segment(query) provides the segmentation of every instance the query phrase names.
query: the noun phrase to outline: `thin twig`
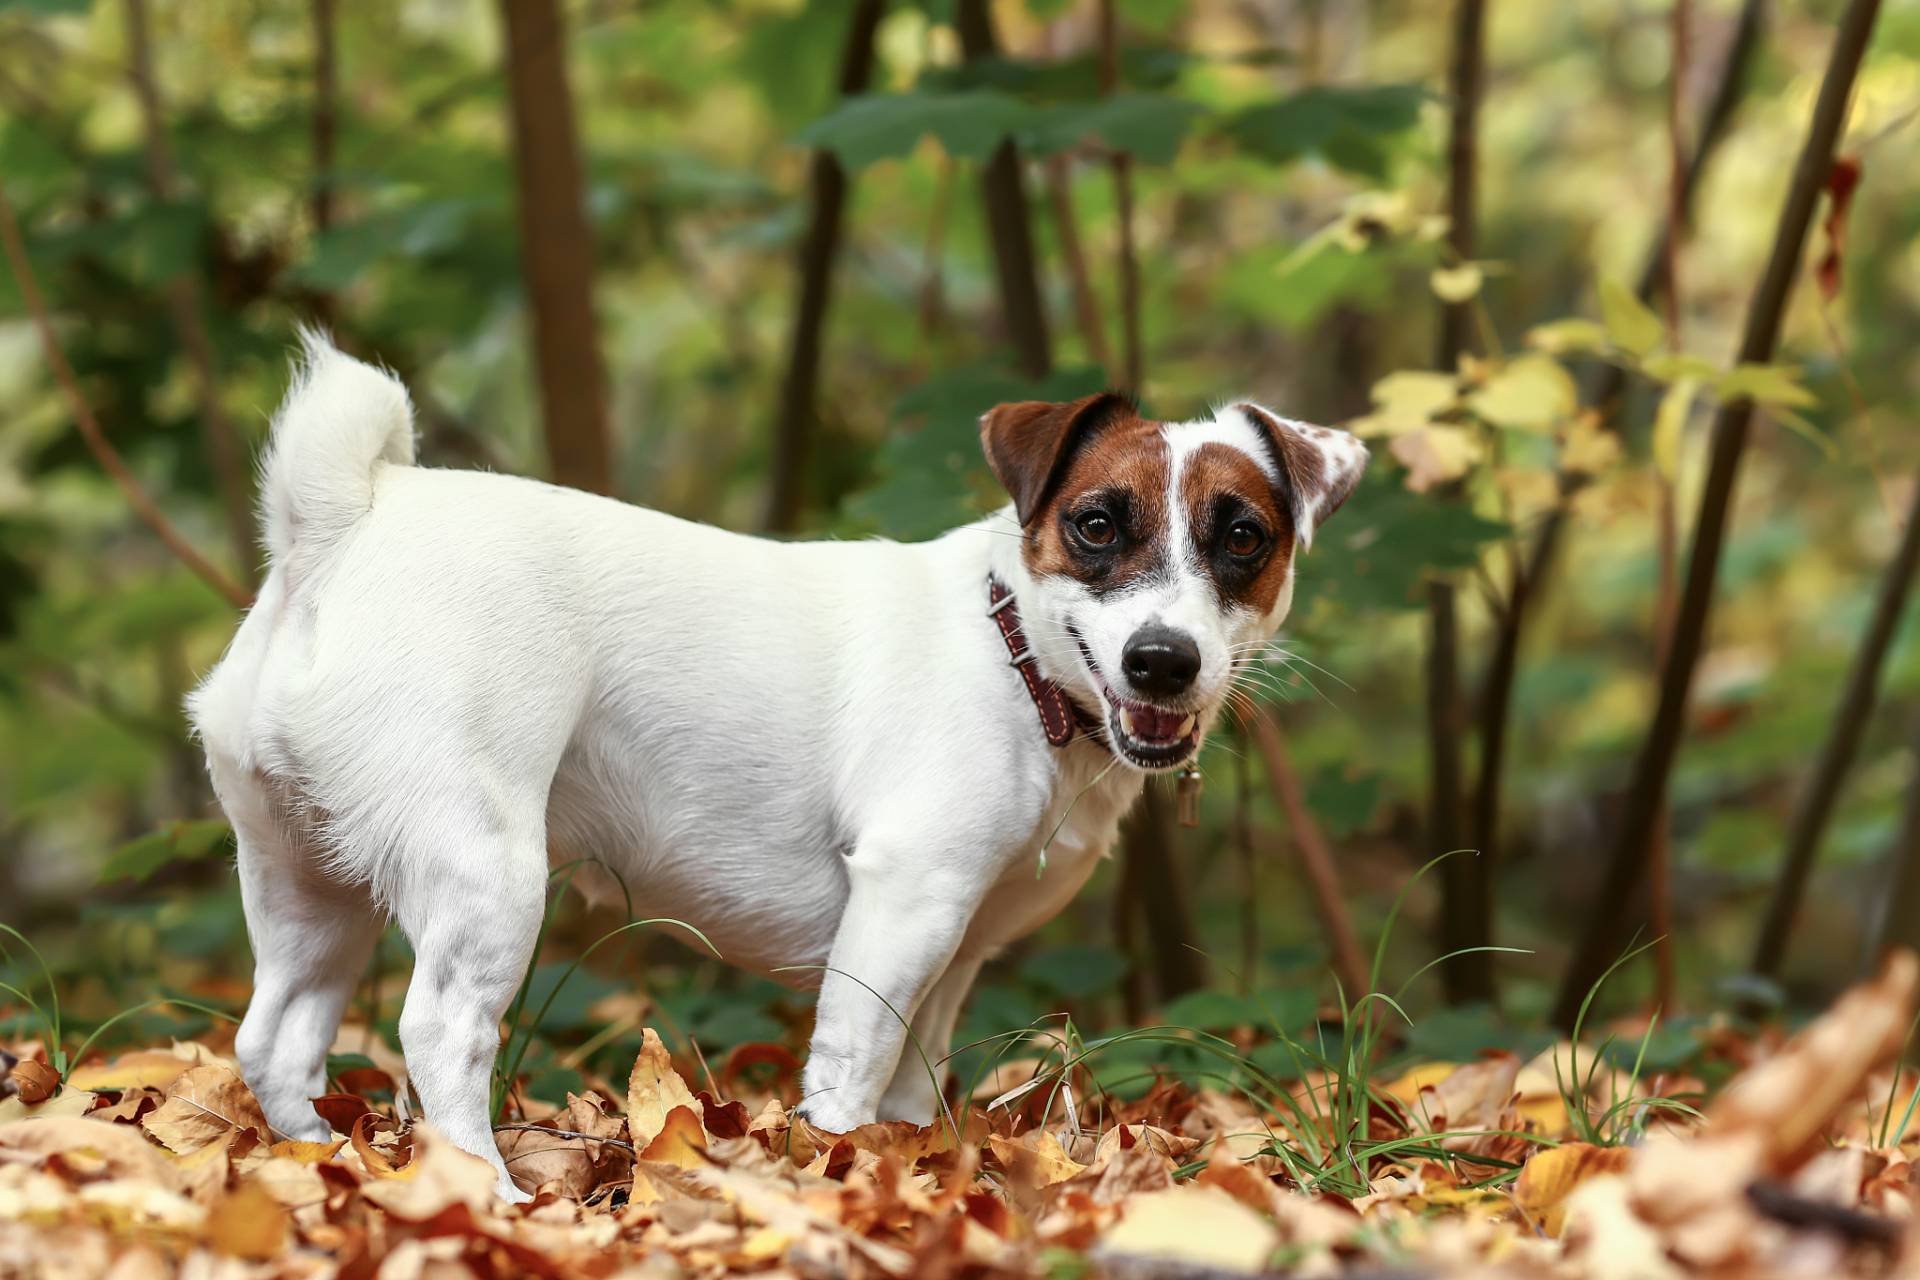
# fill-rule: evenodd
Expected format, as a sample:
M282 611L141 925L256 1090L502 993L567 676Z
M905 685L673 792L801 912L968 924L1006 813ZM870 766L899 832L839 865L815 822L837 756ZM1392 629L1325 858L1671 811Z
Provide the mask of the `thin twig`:
M85 443L108 475L115 481L135 511L163 543L195 573L238 608L245 609L252 605L254 596L207 560L175 527L139 485L131 470L106 438L60 348L52 323L28 260L11 203L0 184L0 239L38 333L47 359Z
M552 1128L542 1125L527 1123L493 1125L493 1132L512 1130L532 1131L566 1138L598 1142L637 1154L637 1148L630 1142L575 1131Z
M1369 968L1345 902L1331 851L1305 802L1297 774L1293 771L1280 728L1267 709L1256 706L1250 716L1273 787L1284 809L1326 933L1331 961L1342 985L1356 999L1370 990Z

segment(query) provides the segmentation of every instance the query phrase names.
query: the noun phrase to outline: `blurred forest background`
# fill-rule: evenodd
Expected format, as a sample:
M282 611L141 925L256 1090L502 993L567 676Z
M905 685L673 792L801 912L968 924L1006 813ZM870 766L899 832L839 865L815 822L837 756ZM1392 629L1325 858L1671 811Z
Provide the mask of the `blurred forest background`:
M783 0L0 0L0 183L102 447L90 448L42 346L18 275L0 274L0 916L39 945L76 1026L129 1010L128 1037L207 1032L208 1015L158 997L237 1011L251 972L230 852L180 701L224 647L256 571L251 466L287 378L296 325L319 322L411 386L427 463L539 475L723 526L784 536L925 537L1003 501L981 464L974 423L996 401L1130 387L1162 419L1241 396L1370 435L1373 473L1316 544L1250 714L1208 744L1201 825L1181 828L1160 790L1071 909L987 971L961 1041L1065 1011L1090 1029L1164 1020L1225 1031L1257 1022L1252 996L1297 1025L1352 995L1383 933L1387 989L1461 946L1514 948L1457 956L1407 989L1408 1049L1431 1058L1545 1040L1613 958L1656 938L1600 994L1608 1015L1662 1014L1654 1057L1679 1062L1729 1019L1817 1006L1920 920L1900 871L1919 856L1920 645L1898 593L1911 575L1920 284L1920 2L1886 3L1826 149L1796 170L1843 15L1836 0ZM524 1062L534 1093L556 1097L603 1053L630 1061L643 1020L718 1055L750 1042L804 1043L807 1001L660 940L604 946L560 989L570 959L621 921L561 903L533 984L541 1036ZM355 1015L392 1027L408 956L397 935L376 956ZM1696 534L1718 535L1717 495L1731 499L1704 617L1683 591ZM101 465L114 456L208 569L183 564ZM1814 226L1782 232L1790 185Z

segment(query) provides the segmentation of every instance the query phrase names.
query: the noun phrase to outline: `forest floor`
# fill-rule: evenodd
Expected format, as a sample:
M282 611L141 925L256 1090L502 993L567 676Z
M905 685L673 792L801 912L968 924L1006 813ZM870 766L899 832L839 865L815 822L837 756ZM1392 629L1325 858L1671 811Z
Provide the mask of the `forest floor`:
M0 1113L0 1274L59 1280L334 1276L388 1280L523 1276L1208 1277L1240 1274L1569 1277L1920 1275L1920 1224L1914 1217L1915 1073L1895 1065L1909 1035L1920 965L1903 953L1795 1035L1728 1033L1717 1050L1736 1067L1719 1089L1681 1076L1647 1078L1565 1042L1530 1062L1493 1051L1465 1064L1427 1063L1390 1080L1319 1071L1269 1094L1164 1081L1130 1102L1099 1094L1068 1058L1003 1063L960 1118L926 1129L888 1123L831 1135L792 1115L794 1062L783 1049L740 1055L696 1092L703 1066L677 1062L650 1032L623 1090L599 1080L563 1108L540 1107L498 1134L503 1155L534 1199L512 1207L495 1198L491 1167L393 1112L391 1066L358 1068L315 1107L336 1132L326 1144L280 1140L225 1055L204 1043L178 1043L75 1066L65 1080L28 1044Z

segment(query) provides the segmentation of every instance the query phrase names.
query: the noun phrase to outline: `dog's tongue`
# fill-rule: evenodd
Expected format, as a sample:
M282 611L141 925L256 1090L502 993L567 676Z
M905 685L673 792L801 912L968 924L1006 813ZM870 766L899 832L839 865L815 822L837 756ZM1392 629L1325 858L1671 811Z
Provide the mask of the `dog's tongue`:
M1188 713L1162 710L1153 707L1136 705L1127 707L1135 733L1141 738L1151 740L1167 740L1179 736L1181 726L1186 719Z

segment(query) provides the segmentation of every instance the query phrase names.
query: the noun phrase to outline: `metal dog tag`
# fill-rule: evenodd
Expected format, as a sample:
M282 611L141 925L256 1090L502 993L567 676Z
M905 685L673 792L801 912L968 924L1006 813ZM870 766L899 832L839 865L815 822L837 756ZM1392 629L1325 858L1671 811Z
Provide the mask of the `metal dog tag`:
M1179 825L1186 827L1196 827L1200 825L1199 806L1203 783L1201 775L1196 767L1190 764L1178 776L1176 789L1178 798L1177 815Z

